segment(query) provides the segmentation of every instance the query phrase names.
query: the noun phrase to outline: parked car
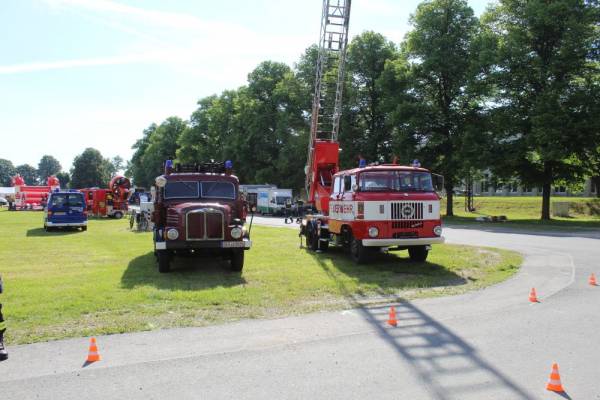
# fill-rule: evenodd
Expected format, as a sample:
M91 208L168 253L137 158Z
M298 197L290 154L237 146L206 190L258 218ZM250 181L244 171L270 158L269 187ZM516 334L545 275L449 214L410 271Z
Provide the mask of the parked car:
M44 230L50 231L56 228L79 228L83 231L87 231L87 214L84 197L83 193L76 190L62 191L57 190L50 194L46 208L44 210Z

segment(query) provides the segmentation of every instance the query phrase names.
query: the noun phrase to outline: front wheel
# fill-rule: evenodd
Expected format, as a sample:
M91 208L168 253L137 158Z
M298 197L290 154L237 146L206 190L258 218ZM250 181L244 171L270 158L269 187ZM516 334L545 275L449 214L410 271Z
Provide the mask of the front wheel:
M231 271L238 272L242 271L244 263L244 250L234 250L231 255L230 258L230 267Z
M118 211L113 214L113 218L117 219L121 219L123 217L123 213L119 211Z
M83 232L87 231L87 226L82 226L81 229L82 233Z
M170 272L170 267L171 257L169 253L165 250L157 250L156 252L158 267L158 271L161 273L166 273Z
M411 260L417 262L422 262L426 261L428 255L428 251L427 246L423 245L424 246L413 246L408 248L409 255Z
M354 262L358 264L362 264L368 261L369 248L362 245L362 241L358 239L354 238L353 239L350 246L350 253L352 258Z

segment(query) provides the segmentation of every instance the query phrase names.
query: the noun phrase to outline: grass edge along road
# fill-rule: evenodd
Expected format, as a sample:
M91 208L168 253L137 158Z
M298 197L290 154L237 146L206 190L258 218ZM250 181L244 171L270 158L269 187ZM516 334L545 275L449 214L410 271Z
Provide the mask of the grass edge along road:
M585 229L600 229L600 199L594 198L570 197L563 197L555 196L551 198L551 204L557 202L566 202L570 203L569 213L572 217L553 217L548 221L540 221L542 196L474 196L475 212L466 212L464 206L465 196L455 196L453 203L455 216L442 218L445 225L471 225L485 227L495 227L502 226L514 228L546 230L559 230L566 231L570 229L580 230ZM483 216L500 216L505 215L509 221L499 223L479 222L474 219ZM446 197L441 200L442 210L442 216L446 211ZM597 215L592 215L593 211Z
M221 262L208 259L186 258L176 260L172 274L159 274L155 266L150 233L132 233L126 220L90 220L88 232L43 232L41 213L0 211L0 272L5 280L5 293L1 296L8 325L7 340L9 344L26 343L64 338L189 326L201 326L248 318L272 318L317 311L348 308L357 302L396 296L408 299L461 293L500 282L516 272L523 261L518 253L497 249L447 245L435 245L425 266L410 262L406 253L381 254L368 265L355 265L346 254L338 250L316 255L298 247L297 231L286 228L253 227L253 248L246 253L246 264L243 273L231 273Z

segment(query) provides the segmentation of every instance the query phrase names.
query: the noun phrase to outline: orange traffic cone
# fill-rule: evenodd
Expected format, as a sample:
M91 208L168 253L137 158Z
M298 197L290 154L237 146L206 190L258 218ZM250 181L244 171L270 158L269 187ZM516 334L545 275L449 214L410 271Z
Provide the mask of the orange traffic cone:
M533 303L535 303L539 302L537 298L536 292L535 288L532 288L529 297L529 301Z
M87 362L92 363L90 362L100 361L100 356L98 350L97 344L96 343L96 339L92 337L90 340L90 342L88 354L86 361Z
M552 369L549 380L546 387L547 390L557 392L564 392L561 382L557 363L553 363L552 368Z
M593 286L596 286L597 284L596 278L594 274L595 273L591 273L590 277L589 278L588 283Z
M390 308L389 315L388 324L392 326L397 326L396 312L394 307L393 306Z

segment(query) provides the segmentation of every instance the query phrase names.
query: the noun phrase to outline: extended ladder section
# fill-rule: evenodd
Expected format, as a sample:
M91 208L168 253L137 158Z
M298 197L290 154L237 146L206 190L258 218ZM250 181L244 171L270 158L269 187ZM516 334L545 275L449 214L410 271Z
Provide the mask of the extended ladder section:
M327 212L328 198L331 191L331 184L332 176L338 171L339 152L338 133L342 107L342 97L351 0L324 0L320 34L319 47L316 68L315 91L313 99L311 122L311 127L306 170L306 187L309 203L314 204L319 211Z

